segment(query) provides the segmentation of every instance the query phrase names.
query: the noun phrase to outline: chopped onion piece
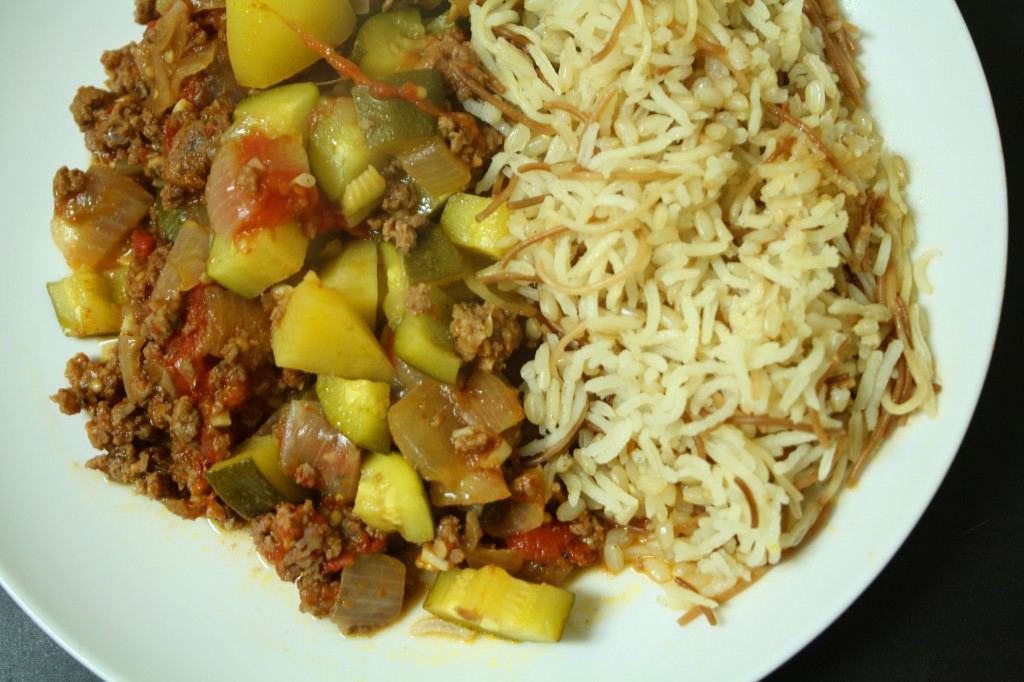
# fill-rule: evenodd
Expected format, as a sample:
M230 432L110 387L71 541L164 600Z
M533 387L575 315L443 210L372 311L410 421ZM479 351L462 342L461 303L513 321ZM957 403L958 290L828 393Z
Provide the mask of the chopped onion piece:
M172 247L169 252L164 266L151 294L150 301L165 301L174 291L185 292L201 283L205 274L212 236L210 230L194 221L187 220L181 227Z
M331 617L344 635L365 634L381 628L397 620L401 613L404 596L406 567L399 559L383 554L360 554L352 565L342 571L338 600Z
M435 136L414 147L399 154L398 158L403 168L416 183L429 194L435 197L443 197L465 189L471 180L470 170L460 159L453 154L440 137Z
M511 494L500 470L496 469L481 469L470 471L452 486L439 482L430 482L430 499L432 504L438 507L447 506L461 506L491 503L509 498Z
M99 268L109 265L120 255L125 246L125 238L147 213L154 200L147 190L130 178L117 174L103 166L93 166L86 171L84 189L70 198L64 205L58 206L51 224L51 236L71 268L76 269L83 265Z
M361 449L335 429L326 418L319 404L314 401L294 400L285 408L278 430L280 441L280 459L283 470L304 486L314 488L327 494L339 496L353 502L358 483L361 460Z
M271 139L260 133L251 132L244 135L228 138L219 147L212 163L206 189L206 201L213 232L226 238L233 237L243 230L264 227L273 227L292 220L315 200L317 190L293 181L298 177L310 174L308 159L301 136L287 135Z
M458 416L468 425L486 429L494 433L500 433L519 424L525 416L517 391L498 375L487 371L477 370L469 377L464 388L452 390Z

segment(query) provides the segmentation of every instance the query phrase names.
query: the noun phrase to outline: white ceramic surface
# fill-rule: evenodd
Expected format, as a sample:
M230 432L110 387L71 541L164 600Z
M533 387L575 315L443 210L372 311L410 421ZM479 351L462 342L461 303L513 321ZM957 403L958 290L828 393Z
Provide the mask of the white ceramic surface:
M65 358L94 346L64 339L53 318L43 283L65 275L65 265L49 241L52 175L60 165L83 166L88 158L67 108L79 84L101 84L100 52L137 38L129 1L97 0L89 3L42 1L0 4L0 203L6 240L0 259L3 280L0 407L6 434L0 460L0 581L46 630L98 674L110 680L191 680L436 679L484 674L490 679L546 679L584 672L609 674L627 669L694 680L753 680L776 668L831 623L879 573L917 522L952 461L975 406L990 358L1001 302L1006 253L1006 190L998 134L982 70L953 0L846 0L849 15L861 28L870 100L890 145L908 158L914 176L909 195L919 224L920 249L942 249L929 270L937 291L925 297L942 384L939 419L917 417L878 454L858 488L845 494L827 528L811 545L724 608L717 629L701 622L679 629L674 614L656 605L657 590L633 576L588 575L578 586L579 598L564 641L554 646L513 644L482 638L470 645L408 635L415 614L373 639L344 640L331 625L298 613L295 587L280 582L256 560L246 537L220 537L205 522L186 522L81 466L91 454L80 420L61 416L47 397L61 386Z

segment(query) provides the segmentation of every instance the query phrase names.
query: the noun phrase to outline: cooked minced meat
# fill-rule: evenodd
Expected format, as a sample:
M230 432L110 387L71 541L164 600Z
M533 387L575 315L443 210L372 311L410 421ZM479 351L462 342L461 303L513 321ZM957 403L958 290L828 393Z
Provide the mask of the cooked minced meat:
M489 371L501 371L510 356L519 346L522 339L522 329L517 317L487 302L482 303L457 303L453 309L453 318L450 328L455 351L465 363L474 363L481 369Z

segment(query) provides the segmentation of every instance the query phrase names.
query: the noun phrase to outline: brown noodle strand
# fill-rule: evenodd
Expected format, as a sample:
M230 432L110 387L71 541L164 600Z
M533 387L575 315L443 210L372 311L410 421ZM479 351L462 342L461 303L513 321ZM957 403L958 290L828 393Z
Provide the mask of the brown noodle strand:
M594 63L600 62L612 52L618 43L619 38L627 23L633 16L633 8L631 3L627 2L626 6L613 28L605 45L593 58Z

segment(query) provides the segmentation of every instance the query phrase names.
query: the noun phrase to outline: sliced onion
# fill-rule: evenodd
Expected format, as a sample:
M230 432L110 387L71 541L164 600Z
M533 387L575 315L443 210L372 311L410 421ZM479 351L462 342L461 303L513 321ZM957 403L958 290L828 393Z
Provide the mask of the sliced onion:
M388 421L391 434L400 451L426 481L441 481L449 486L457 486L460 480L472 472L470 466L455 450L453 443L453 431L465 426L456 415L449 392L437 381L427 378L390 407Z
M513 500L504 500L489 506L480 520L483 530L493 537L503 538L508 537L516 533L532 530L541 526L544 521L544 507L542 503Z
M461 506L479 504L485 504L509 498L511 494L500 470L494 469L480 469L470 471L452 486L438 481L430 483L430 498L433 505L438 507L447 506Z
M100 268L111 264L124 248L126 236L147 214L154 200L148 191L130 178L117 174L103 166L93 166L86 171L84 190L75 195L63 206L58 206L51 224L51 236L72 270L84 265Z
M309 173L308 159L301 137L289 135L271 139L257 132L227 139L219 148L212 163L206 190L206 198L211 224L215 234L232 238L244 229L276 226L294 218L299 206L307 205L316 192L316 188L305 187L294 180Z
M285 472L307 487L313 487L326 494L336 495L348 501L354 501L358 481L361 458L361 450L334 428L326 418L319 404L314 401L293 400L285 410L278 428L280 443L280 461ZM314 480L300 480L303 476L299 469L304 463L313 468Z
M436 197L443 197L465 189L471 180L470 169L457 157L450 150L440 137L435 136L399 154L398 158L403 168L418 185L429 194Z
M352 565L342 571L338 600L331 618L345 635L370 633L393 622L400 616L404 598L406 566L399 559L383 554L360 554Z
M212 64L216 56L218 44L216 41L211 41L199 47L180 60L174 67L173 74L170 80L171 88L175 101L179 96L182 83L187 78L204 70Z
M487 371L477 370L469 377L464 388L452 390L457 414L467 425L486 429L494 433L500 433L519 424L525 416L517 391L498 375Z
M186 292L197 286L202 280L205 274L212 235L209 229L192 220L186 220L182 225L169 252L164 266L151 294L151 301L166 301L174 291Z
M133 315L129 314L125 318L122 328L117 340L116 355L118 363L118 367L127 399L136 405L142 405L149 393L148 388L149 384L142 370L142 348L146 339L136 331Z

